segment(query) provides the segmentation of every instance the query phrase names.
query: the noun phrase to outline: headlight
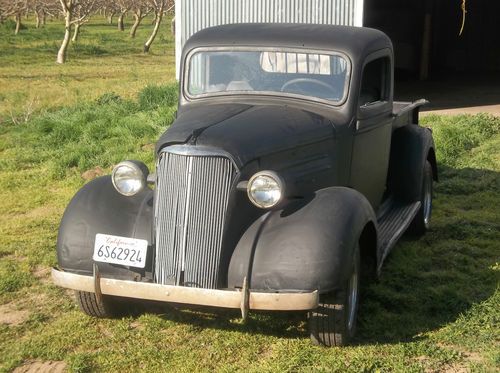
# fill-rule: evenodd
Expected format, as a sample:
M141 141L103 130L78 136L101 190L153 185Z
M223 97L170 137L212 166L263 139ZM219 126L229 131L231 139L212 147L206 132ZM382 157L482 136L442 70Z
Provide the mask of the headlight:
M147 181L147 176L149 173L148 167L141 162L135 161L123 161L114 167L112 174L112 182L116 190L121 194L127 196L132 196L138 193L145 188Z
M284 182L275 172L269 171L264 171L254 174L248 183L247 192L250 201L259 208L270 208L275 206L280 202L281 202L284 195Z

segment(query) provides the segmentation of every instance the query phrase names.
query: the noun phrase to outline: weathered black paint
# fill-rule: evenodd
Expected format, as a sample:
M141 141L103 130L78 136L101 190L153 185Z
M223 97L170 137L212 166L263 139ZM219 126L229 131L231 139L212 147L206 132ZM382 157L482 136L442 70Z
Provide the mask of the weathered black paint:
M336 108L335 112L347 121L354 116L357 109L357 99L364 61L372 53L386 49L392 54L392 44L389 38L383 33L374 29L343 26L292 24L236 24L213 27L205 29L193 35L185 44L181 59L181 81L179 111L183 110L184 106L190 103L183 94L182 83L184 76L186 56L194 49L205 47L252 47L291 48L306 49L314 51L335 51L345 54L352 62L352 71L349 92L350 96L345 104ZM288 98L281 101L293 105L302 100L295 100ZM248 95L242 95L242 103L248 102ZM228 97L219 97L220 102L228 102ZM197 101L213 101L213 98L194 100ZM231 96L230 102L237 100L237 96ZM392 102L392 90L390 98Z
M345 268L349 268L354 248L365 226L376 227L376 212L384 192L411 202L417 193L423 161L430 159L435 171L434 146L430 132L410 123L410 118L418 114L418 104L405 111L406 104L397 103L399 114L393 112L392 72L386 101L368 108L358 108L362 72L366 61L378 56L387 56L392 71L393 57L391 41L377 30L331 26L291 25L253 25L223 26L205 30L193 36L186 44L183 57L197 47L226 47L231 46L300 48L342 52L352 63L348 99L343 105L333 106L311 100L286 97L237 95L187 100L182 91L182 73L178 114L174 123L160 138L156 147L157 154L167 145L186 144L225 151L233 159L239 171L230 194L220 266L220 287L240 287L245 276L249 279L251 288L271 291L319 289L322 293L337 288L345 279ZM87 184L74 198L66 210L60 228L57 248L59 264L65 270L91 275L93 246L96 232L145 239L153 245L153 192L148 189L133 197L124 197L115 191L108 176ZM245 192L237 190L236 185L262 170L273 170L285 179L286 187L286 201L279 209L268 212L257 208L249 202ZM130 269L100 263L103 276L132 279L148 275L152 270L153 246L149 250L147 267L143 270ZM368 236L376 241L376 234ZM368 253L379 258L377 253Z
M392 194L404 201L412 202L420 199L423 173L423 171L426 160L429 160L433 169L433 176L436 181L438 177L435 157L431 156L434 152L434 142L430 130L416 125L408 125L397 130L393 133L392 140L390 163L389 168L388 187Z
M152 222L153 212L152 208L153 196L151 189L147 188L135 196L131 197L126 197L118 193L113 186L109 175L95 179L86 185L75 195L66 209L59 228L57 247L58 262L60 267L67 271L84 274L92 274L92 259L96 234L101 233L147 240L150 246L152 242ZM151 272L151 255L148 255L146 269L130 268L111 264L99 263L99 268L102 275L126 279L134 279L145 275L145 271Z
M317 113L298 108L294 108L284 105L244 105L236 103L232 105L227 104L213 105L193 105L187 110L180 112L178 118L172 125L160 138L156 147L158 151L167 145L183 143L189 143L221 149L231 154L240 169L250 161L265 156L313 144L334 138L335 130L334 124L327 118ZM196 137L193 141L193 132Z
M280 290L318 290L325 292L335 289L346 280L355 248L363 229L370 222L376 225L376 219L372 208L364 196L352 189L340 187L334 187L320 190L306 198L291 202L283 209L271 212L257 220L243 235L236 248L229 267L228 284L230 288L242 286L243 278L247 276L251 288L265 291Z

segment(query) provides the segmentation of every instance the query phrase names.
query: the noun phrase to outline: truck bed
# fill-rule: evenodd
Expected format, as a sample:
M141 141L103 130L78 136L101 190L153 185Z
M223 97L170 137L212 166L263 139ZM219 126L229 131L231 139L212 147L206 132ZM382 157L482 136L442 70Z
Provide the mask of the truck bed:
M408 124L418 124L420 107L421 107L429 103L424 99L419 99L419 100L412 102L394 101L393 106L393 117L394 115L393 130L404 126Z

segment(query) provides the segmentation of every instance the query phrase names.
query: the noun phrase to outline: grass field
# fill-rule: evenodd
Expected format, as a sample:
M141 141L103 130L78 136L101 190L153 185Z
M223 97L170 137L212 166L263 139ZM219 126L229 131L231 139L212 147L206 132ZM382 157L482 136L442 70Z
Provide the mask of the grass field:
M151 83L172 81L173 76L171 42L159 43L153 49L166 54L146 57L125 48L128 41L116 31L98 23L87 26L80 43L97 44L105 51L122 42L123 51L93 55L73 50L70 64L61 68L53 64L53 49L47 51L39 46L46 42L32 30L23 30L26 43L21 44L1 30L0 102L4 120L0 127L0 319L0 373L33 361L63 361L68 370L76 372L195 371L244 371L463 372L468 371L491 372L500 370L500 246L500 119L485 115L448 117L426 116L423 123L433 127L438 153L440 181L436 186L432 231L419 240L403 239L389 257L379 282L368 286L364 292L357 339L352 347L328 349L311 346L307 335L305 313L255 313L243 324L236 311L219 311L152 306L146 312L113 320L96 320L83 315L74 304L71 292L52 286L49 275L50 267L56 265L55 244L59 220L70 198L86 179L110 170L113 164L127 158L142 159L152 168L154 163L152 144L173 119L176 97L176 85L156 86ZM40 105L30 118L20 123L9 114L30 97L40 95ZM61 87L57 77L61 70L67 85ZM136 76L126 72L128 65L137 67ZM78 73L85 66L86 79L81 80ZM31 71L39 78L21 79ZM99 33L108 41L96 43ZM65 99L57 100L63 87ZM44 81L45 90L35 83ZM52 92L44 99L43 91ZM100 79L115 74L113 79Z
M82 27L79 41L70 46L67 63L61 66L54 63L64 32L64 26L58 21L48 21L46 27L38 30L34 29L34 20L25 21L26 29L21 30L20 35L14 36L15 24L10 21L0 24L0 123L13 118L22 122L29 114L93 99L105 93L114 92L123 97L132 98L147 84L163 84L175 81L174 48L174 40L170 30L170 20L166 19L165 24L159 33L148 56L142 53L142 46L149 36L152 28L149 18L144 19L135 39L130 39L128 31L120 32L103 19L99 18ZM131 18L125 25L130 26Z

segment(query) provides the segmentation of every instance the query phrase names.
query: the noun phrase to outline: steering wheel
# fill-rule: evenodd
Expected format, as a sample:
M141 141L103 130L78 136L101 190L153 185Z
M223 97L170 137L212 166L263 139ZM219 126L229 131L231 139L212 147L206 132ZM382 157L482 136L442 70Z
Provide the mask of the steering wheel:
M285 92L286 88L292 85L313 84L320 86L325 89L332 93L333 97L336 97L338 94L338 89L337 89L330 85L322 81L316 79L308 78L297 78L289 81L284 84L281 88L281 92ZM299 88L300 91L306 93L307 91L302 90Z

